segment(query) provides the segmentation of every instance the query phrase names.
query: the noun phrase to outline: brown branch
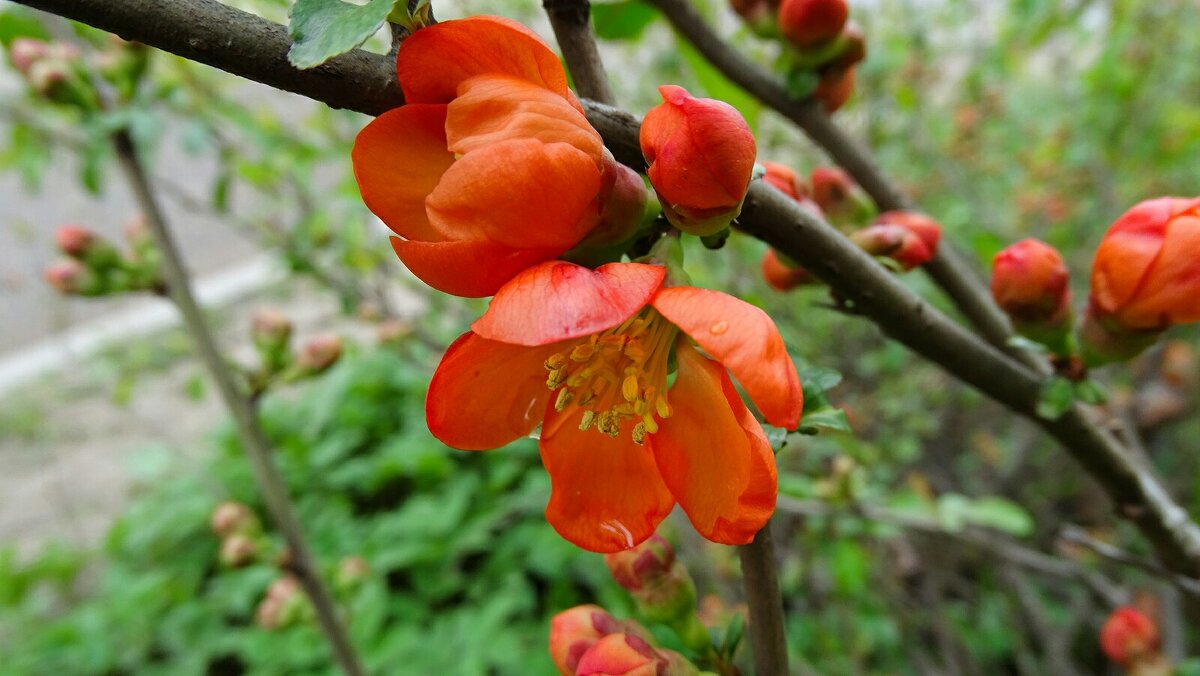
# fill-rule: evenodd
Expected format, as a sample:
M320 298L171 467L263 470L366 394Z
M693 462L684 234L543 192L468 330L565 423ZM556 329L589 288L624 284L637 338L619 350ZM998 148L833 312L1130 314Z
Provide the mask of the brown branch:
M801 100L792 96L779 80L729 47L706 23L689 0L647 0L664 14L679 34L685 38L723 74L753 96L797 125L857 181L881 210L910 210L915 207L902 190L886 177L868 150L844 133L823 110L819 101L811 98ZM989 342L1003 350L1017 353L1007 345L1012 333L1007 317L995 306L989 294L963 257L947 242L943 242L934 260L923 267L960 310Z
M759 676L774 676L788 673L788 656L781 594L773 542L769 521L755 536L754 540L749 544L738 547L749 612L749 631L755 667L755 673Z
M611 105L615 104L615 98L609 83L590 24L590 2L586 0L543 0L543 5L549 17L557 42L570 71L575 88L582 97Z
M1106 542L1096 539L1079 527L1067 525L1059 534L1059 539L1063 542L1081 546L1110 561L1139 569L1164 579L1190 595L1200 598L1200 580L1175 573L1152 561L1144 559Z
M828 224L812 216L778 192L756 183L752 185L739 223L742 230L770 244L811 270L893 337L996 400L1034 421L1060 442L1115 502L1122 516L1132 519L1169 569L1188 576L1200 573L1200 530L1173 499L1148 466L1130 453L1092 418L1092 409L1076 406L1055 422L1035 417L1041 378L924 302ZM343 108L375 115L403 102L397 85L380 85L380 78L392 77L392 67L383 56L356 51L340 58L336 81L327 73L278 68L286 59L287 43L284 29L261 18L208 0L133 0L117 3L106 0L21 0L27 4L67 16L174 53ZM588 117L617 159L634 168L644 168L637 138L639 122L632 114L585 100ZM221 43L190 39L193 30L209 36L214 26L221 32ZM375 83L375 88L359 88L354 83ZM188 25L174 22L190 16ZM241 58L229 59L228 52L240 54Z
M283 535L291 556L290 569L294 572L312 603L322 631L330 643L337 662L348 676L362 676L364 671L342 623L331 595L319 576L307 540L287 492L286 485L274 464L270 447L251 401L241 392L191 291L187 272L129 132L121 129L112 136L121 166L129 181L155 240L162 254L169 295L182 316L187 330L196 344L201 358L234 420L257 484L275 524Z

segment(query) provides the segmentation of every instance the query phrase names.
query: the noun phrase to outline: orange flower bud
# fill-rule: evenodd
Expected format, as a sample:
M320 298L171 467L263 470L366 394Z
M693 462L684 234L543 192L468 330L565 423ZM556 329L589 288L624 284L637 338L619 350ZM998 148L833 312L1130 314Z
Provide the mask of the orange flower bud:
M763 180L790 197L797 200L807 196L807 186L800 182L795 171L788 166L770 161L765 161L761 163L765 169Z
M1121 666L1128 667L1137 661L1156 654L1160 645L1160 636L1155 622L1141 612L1130 606L1123 606L1115 610L1109 617L1101 629L1100 636L1101 648L1109 659Z
M773 249L768 249L764 254L761 265L764 278L771 287L779 291L787 291L796 287L818 282L804 267L791 265L787 262Z
M739 213L753 170L756 152L756 143L748 125L735 108L721 101L694 98L680 86L665 85L658 88L664 102L646 113L640 132L640 146L649 166L648 175L670 222L682 231L701 236L712 235L724 229Z
M666 662L648 642L636 636L622 633L605 636L588 649L581 657L574 673L578 676L658 676L660 666Z
M1200 321L1200 256L1200 199L1168 198L1143 201L1122 215L1109 229L1096 252L1091 274L1091 300L1098 312L1124 328L1138 330L1162 330L1171 325Z
M832 215L844 214L849 211L853 210L857 185L847 173L839 168L833 167L818 167L812 170L810 177L813 199L823 212Z
M856 79L856 66L845 67L835 66L824 71L821 75L813 96L821 101L827 113L833 113L840 109L852 96Z
M852 241L871 255L890 258L900 264L901 268L906 271L927 263L933 256L924 240L909 229L893 223L878 223L849 235Z
M576 252L582 249L596 249L620 244L627 241L635 235L644 218L649 197L644 182L638 173L616 161L606 149L604 153L601 189L598 197L601 207L595 228L572 252Z
M555 665L564 676L575 674L577 665L585 652L603 637L624 630L622 623L601 607L594 605L580 605L558 613L551 621L549 644L550 655Z
M210 522L211 528L218 537L225 539L236 533L256 533L261 525L255 514L243 503L232 501L227 501L220 504L214 509Z
M615 581L628 591L635 594L655 586L664 581L671 571L675 563L675 553L668 540L657 533L633 548L605 555L605 561Z
M311 339L302 349L297 359L297 365L307 374L317 374L331 367L341 356L343 347L341 338L336 335L323 335Z
M835 38L842 30L848 18L849 10L846 0L783 0L779 10L779 26L782 33L791 43L801 48L811 47Z
M1068 286L1068 271L1060 254L1056 249L1036 239L1026 239L1002 250L994 256L991 284L992 295L998 305L1009 315L1018 331L1025 334L1047 328L1066 329L1070 322L1070 290Z

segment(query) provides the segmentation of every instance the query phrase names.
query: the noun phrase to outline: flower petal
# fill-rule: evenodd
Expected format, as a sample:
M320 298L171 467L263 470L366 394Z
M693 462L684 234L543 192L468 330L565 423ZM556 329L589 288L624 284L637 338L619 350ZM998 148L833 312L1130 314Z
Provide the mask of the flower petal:
M459 89L459 96L449 104L446 128L450 151L461 154L505 140L518 139L535 139L547 143L561 142L569 144L593 158L598 163L602 160L603 142L584 115L571 106L564 98L540 86L509 76L483 75L464 81Z
M672 415L660 421L660 429L652 438L656 462L663 479L697 530L708 539L725 544L747 544L767 522L775 508L777 489L775 458L761 427L742 401L723 367L699 353L682 339L677 348L678 376L669 393Z
M413 274L433 288L448 294L465 297L485 297L493 294L518 273L531 266L559 255L563 251L556 249L520 249L485 240L433 242L411 241L393 237L391 243L398 257Z
M640 445L634 443L631 435L632 423L624 425L617 437L610 437L594 429L583 431L579 429L580 409L571 406L563 413L557 413L552 406L547 408L540 445L542 460L552 480L552 494L546 509L547 520L563 538L587 550L606 553L630 548L650 537L675 504L674 500L658 473L650 444Z
M1096 250L1091 277L1092 298L1107 312L1116 311L1132 299L1161 248L1167 224L1173 214L1186 200L1168 197L1143 201L1128 210L1109 229Z
M661 290L651 303L667 319L678 326L693 339L710 355L731 371L770 424L792 429L798 425L803 406L803 394L795 366L771 318L760 309L724 293L692 287L675 287Z
M1200 206L1191 214L1177 215L1168 223L1160 252L1143 278L1135 298L1122 312L1122 316L1130 325L1151 327L1200 321L1200 301L1196 298L1200 290Z
M600 173L597 165L588 155L565 143L544 144L532 138L501 142L477 149L458 159L445 173L426 201L430 222L449 239L464 240L486 239L520 248L557 248L560 254L580 241L594 226L598 216L596 197L600 188Z
M454 161L454 156L447 148L445 128L447 109L445 105L414 104L391 110L371 121L357 136L352 153L353 170L364 202L394 232L409 239L424 241L440 241L446 239L433 228L426 213L425 200Z
M419 30L403 41L397 57L397 73L406 101L413 103L446 103L455 97L460 83L473 76L491 73L512 75L546 88L564 98L568 96L567 79L558 57L537 34L515 21L496 16L478 16L458 20L442 22Z
M497 292L484 315L471 326L474 331L488 338L522 345L540 345L589 335L617 326L643 308L659 288L665 276L665 267L632 263L611 263L593 270L565 261L549 261L523 271Z
M537 348L510 345L481 338L470 331L458 338L446 351L430 383L426 402L428 426L433 435L447 445L464 450L482 450L496 448L529 434L541 420L548 399L552 393L546 386L546 373L543 363L558 346Z

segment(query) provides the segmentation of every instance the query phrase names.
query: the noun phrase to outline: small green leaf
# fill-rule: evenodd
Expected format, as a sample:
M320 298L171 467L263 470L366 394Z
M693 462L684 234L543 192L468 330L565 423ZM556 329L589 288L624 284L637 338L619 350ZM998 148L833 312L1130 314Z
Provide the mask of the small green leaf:
M762 426L767 437L768 443L777 454L786 444L788 432L787 429L766 424L763 424Z
M1049 379L1042 384L1039 396L1039 400L1036 411L1038 416L1050 420L1055 420L1062 416L1074 403L1074 388L1071 382L1062 377L1054 377Z
M732 659L744 635L744 616L737 612L732 618L724 634L724 638L718 652L727 659Z
M297 68L306 69L318 66L333 57L349 51L361 45L381 27L397 0L370 0L365 4L359 5L336 0L297 0L290 13L289 35L294 41L287 58Z
M591 5L594 30L598 37L608 40L637 40L644 31L658 16L658 12L652 7L639 0L625 0L620 2Z
M815 434L821 429L848 432L853 432L845 413L842 409L828 407L809 412L805 412L802 417L797 431L803 434Z
M1015 334L1008 339L1007 344L1010 346L1031 351L1038 354L1050 354L1050 350L1043 344L1023 336Z
M986 497L973 501L966 505L962 512L964 519L970 524L999 530L1018 537L1025 537L1031 535L1034 529L1034 523L1028 512L1018 505L1010 501L996 497Z
M1088 404L1099 405L1105 403L1108 398L1108 394L1105 388L1099 383L1091 379L1087 379L1074 384L1074 392L1075 398Z
M0 11L0 43L7 47L15 39L21 37L28 37L49 40L51 36L36 16L24 8L7 7Z

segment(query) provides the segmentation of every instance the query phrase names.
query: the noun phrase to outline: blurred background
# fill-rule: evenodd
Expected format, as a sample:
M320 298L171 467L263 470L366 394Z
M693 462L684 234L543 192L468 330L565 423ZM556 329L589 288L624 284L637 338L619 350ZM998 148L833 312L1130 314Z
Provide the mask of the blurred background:
M26 35L72 43L97 70L134 52L147 65L134 95L116 112L151 155L151 176L224 347L240 363L253 364L252 318L267 308L291 318L294 346L329 333L342 338L342 358L322 375L267 393L263 421L359 650L375 674L553 674L545 649L548 617L571 605L596 601L623 617L633 608L596 556L563 542L542 518L549 483L530 440L484 455L452 451L424 428L424 389L440 353L486 305L427 293L395 260L383 230L361 203L350 169L349 146L367 118L292 96L0 1L0 43ZM120 247L140 215L106 138L115 117L87 116L46 98L8 60L0 68L0 671L6 674L287 674L332 672L327 651L305 609L265 618L262 608L283 545L269 526L240 553L227 552L209 524L216 506L232 499L266 518L235 434L168 302L151 295L61 296L42 277L56 258L55 231L64 224L85 225ZM1095 674L1108 670L1095 636L1114 604L1134 602L1158 616L1173 660L1188 657L1181 593L1161 577L1102 558L1079 541L1109 543L1143 558L1150 550L1064 452L1034 428L883 337L870 323L836 311L824 291L772 292L758 272L764 245L736 235L722 251L688 250L688 270L698 285L725 289L765 308L776 320L805 375L806 393L844 411L851 430L792 436L779 456L781 497L776 523L791 644L800 674ZM993 253L1015 240L1035 236L1059 247L1069 261L1077 302L1085 298L1091 254L1108 224L1143 197L1200 193L1200 7L1192 0L909 0L901 2L853 1L852 14L869 41L854 96L835 119L864 142L984 275ZM723 78L644 4L594 2L603 53L621 106L640 115L657 102L656 85L671 82L736 105L757 132L761 159L783 162L803 175L828 161L790 125ZM1181 504L1200 515L1196 354L1200 332L1190 326L1130 366L1101 371L1112 409L1140 429L1147 451ZM736 555L699 539L682 518L663 526L685 557L712 619L739 611ZM498 11L551 36L538 2L434 1L439 19ZM727 6L708 0L697 4L735 47L769 68L779 48L750 34ZM286 24L286 0L233 3ZM902 279L943 309L951 307L922 273ZM386 52L385 34L366 47Z

